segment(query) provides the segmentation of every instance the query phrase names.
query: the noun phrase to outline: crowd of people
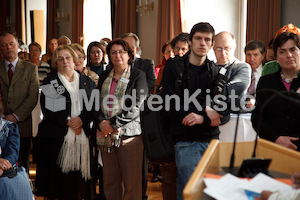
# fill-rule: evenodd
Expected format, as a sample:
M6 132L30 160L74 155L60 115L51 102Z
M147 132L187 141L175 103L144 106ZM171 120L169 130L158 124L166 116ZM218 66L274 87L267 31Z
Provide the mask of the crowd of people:
M29 54L20 50L17 38L9 32L1 32L0 37L0 79L1 83L0 128L0 191L7 199L16 194L16 199L32 198L32 189L26 176L29 171L32 133L32 119L31 112L38 102L41 106L43 117L36 137L34 159L37 164L34 194L49 199L79 200L84 199L147 199L146 189L149 164L143 143L140 114L143 101L151 94L158 93L162 96L178 96L180 100L179 107L172 99L169 105L164 105L163 115L170 124L170 129L174 142L175 158L166 161L149 163L154 167L152 181L162 181L163 199L183 199L182 192L185 186L212 139L218 139L220 132L219 127L229 121L231 113L252 112L253 127L260 137L296 151L300 151L299 133L296 122L300 119L299 100L300 96L300 30L291 24L282 27L266 47L261 40L250 40L244 48L246 59L242 62L234 56L236 45L235 36L226 30L216 34L212 25L203 21L194 25L189 33L180 33L170 41L166 41L162 46L163 61L155 66L153 60L142 58L139 37L133 33L126 33L112 41L107 38L89 43L86 53L80 44L74 43L66 36L49 39L46 54L42 55L41 45L36 42L29 43ZM217 95L224 95L222 111L216 108L217 102L211 100ZM218 90L221 71L226 78L226 84L222 86L222 90ZM216 62L209 60L207 55L210 50L214 50ZM14 185L11 183L22 185L22 191L1 185ZM185 90L195 99L186 104ZM262 199L266 199L273 194L262 193ZM42 89L39 103L39 89ZM99 185L98 194L95 185Z

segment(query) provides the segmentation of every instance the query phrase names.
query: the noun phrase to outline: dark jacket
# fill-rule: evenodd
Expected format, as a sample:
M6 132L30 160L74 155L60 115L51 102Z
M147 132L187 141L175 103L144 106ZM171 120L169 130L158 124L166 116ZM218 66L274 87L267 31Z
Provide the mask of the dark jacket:
M2 153L0 154L0 158L7 159L13 166L17 163L19 155L20 143L20 135L19 130L17 124L7 121L2 118L0 118L1 123L3 126L0 131L0 146Z
M145 74L144 72L131 66L131 72L125 95L133 96L133 90L136 89L136 104L133 106L131 106L133 102L130 98L125 98L125 104L127 108L132 107L129 111L124 110L116 116L110 119L110 121L114 128L116 129L121 127L122 135L129 136L141 135L140 116L140 111L141 105L148 93L148 87ZM97 87L101 94L101 91L103 83L109 74L112 69L108 69L102 73L99 77L98 87ZM97 125L102 121L105 120L104 114L99 110L95 110L93 114L95 120ZM140 90L144 90L143 94Z
M261 77L258 83L256 95L256 106L252 114L252 123L253 127L260 137L274 142L279 136L283 136L300 137L299 120L300 122L300 95L296 93L300 86L300 72L298 72L298 77L293 79L291 85L290 92L287 91L284 85L280 76L280 71L275 73L266 75ZM294 142L297 146L299 152L300 148L300 144L299 140ZM270 89L267 91L263 91L263 89ZM284 97L280 96L284 94Z
M134 67L143 71L146 75L148 87L149 88L149 92L153 92L154 91L155 81L156 83L155 68L154 61L149 59L147 59L137 58L134 63Z
M42 91L40 100L42 111L44 116L42 121L39 125L39 128L37 137L44 138L55 138L57 139L62 138L66 135L68 128L67 124L67 120L68 116L71 116L71 100L69 92L65 88L65 91L61 94L66 100L66 109L54 112L50 110L45 107L46 102L46 98L44 92ZM85 89L88 99L90 98L93 89L96 87L94 82L91 79L84 75L80 74L79 81L79 89ZM91 120L90 114L86 109L84 102L83 104L83 109L79 116L83 123L83 128L86 134L89 134L89 124ZM51 84L51 81L57 80L59 86L63 86L62 82L61 82L56 73L47 77L43 80L43 85ZM51 100L51 98L47 97L47 100ZM79 73L76 70L75 73Z
M194 92L196 90L200 88L202 92L196 97L197 101L201 106L202 110L197 108L193 103L188 104L188 109L184 109L184 103L183 101L187 99L180 96L180 109L176 110L174 102L171 102L169 111L164 111L164 117L172 123L172 134L175 135L175 141L199 141L208 142L212 139L218 138L220 132L218 127L214 127L210 126L210 121L205 111L206 103L206 89L212 89L214 81L214 77L212 77L212 70L218 70L214 63L208 60L206 60L204 65L200 66L194 66L189 63L189 59L190 51L182 57L184 64L183 76L182 81L183 89L188 89L190 93L190 97ZM178 90L176 87L178 76L178 72L176 71L177 63L180 58L177 56L168 60L165 66L162 81L162 96L171 95L178 95ZM204 120L203 124L191 126L184 126L182 123L183 118L192 112L204 116ZM183 91L179 93L183 94Z

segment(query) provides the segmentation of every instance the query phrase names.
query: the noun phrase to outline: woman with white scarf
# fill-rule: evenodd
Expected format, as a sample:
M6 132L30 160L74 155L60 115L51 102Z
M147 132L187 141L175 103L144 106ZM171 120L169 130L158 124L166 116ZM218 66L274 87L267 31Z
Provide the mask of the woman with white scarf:
M84 103L81 102L86 94L89 100L92 91L95 87L94 82L86 76L79 74L74 68L77 61L77 55L71 47L67 46L59 46L55 51L52 58L52 66L57 69L57 73L46 77L43 82L41 97L41 106L44 116L42 122L40 123L37 138L37 157L36 194L39 196L45 196L51 199L78 200L91 198L87 190L90 183L91 176L90 163L90 145L89 139L90 133L89 126L91 119Z
M143 152L144 148L141 134L140 117L140 113L141 105L148 93L148 87L145 73L142 71L131 66L134 57L133 52L128 43L120 39L116 39L109 43L106 50L108 55L110 68L102 73L99 77L98 88L100 92L100 110L97 114L98 125L97 138L97 143L100 147L103 164L103 174L104 190L107 200L121 200L123 199L138 200L142 199L142 172Z

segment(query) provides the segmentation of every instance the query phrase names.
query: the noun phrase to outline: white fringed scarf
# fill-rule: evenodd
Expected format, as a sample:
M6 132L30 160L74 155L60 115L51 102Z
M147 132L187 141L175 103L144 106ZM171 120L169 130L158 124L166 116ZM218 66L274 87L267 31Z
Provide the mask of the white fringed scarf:
M66 135L64 138L64 142L60 150L57 162L62 169L62 173L67 173L70 171L81 171L82 177L86 180L91 179L90 168L90 160L89 141L85 134L84 130L81 127L81 134L76 135L73 129L69 127ZM71 100L71 117L73 118L79 116L82 109L80 104L79 97L79 75L75 70L74 75L74 82L69 82L63 75L58 72L58 76L61 81L68 92L69 92Z

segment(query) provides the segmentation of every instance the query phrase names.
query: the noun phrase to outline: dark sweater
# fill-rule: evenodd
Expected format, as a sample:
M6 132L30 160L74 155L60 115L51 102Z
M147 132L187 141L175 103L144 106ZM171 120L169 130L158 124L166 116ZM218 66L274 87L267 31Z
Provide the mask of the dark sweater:
M189 89L189 96L191 96L197 89L201 89L201 93L196 96L197 101L202 107L197 106L193 103L188 104L188 109L184 109L184 105L183 98L185 101L188 99L181 96L180 105L180 110L176 111L174 102L171 103L169 111L164 111L164 117L169 120L172 124L171 132L175 137L176 142L181 141L196 141L209 142L210 140L218 138L220 132L218 127L214 127L210 126L210 121L207 116L205 111L206 101L206 89L212 89L213 78L211 72L213 67L217 67L208 60L206 60L204 65L200 66L196 66L189 63L189 52L183 56L184 64L188 69L188 78L183 78L183 87ZM178 62L178 58L174 58L167 61L164 71L162 80L163 90L162 92L163 96L168 95L177 95L178 93L176 89L177 74L176 67L176 62ZM189 126L184 126L182 123L183 118L192 112L204 116L204 123L199 125ZM186 77L185 73L183 77Z

